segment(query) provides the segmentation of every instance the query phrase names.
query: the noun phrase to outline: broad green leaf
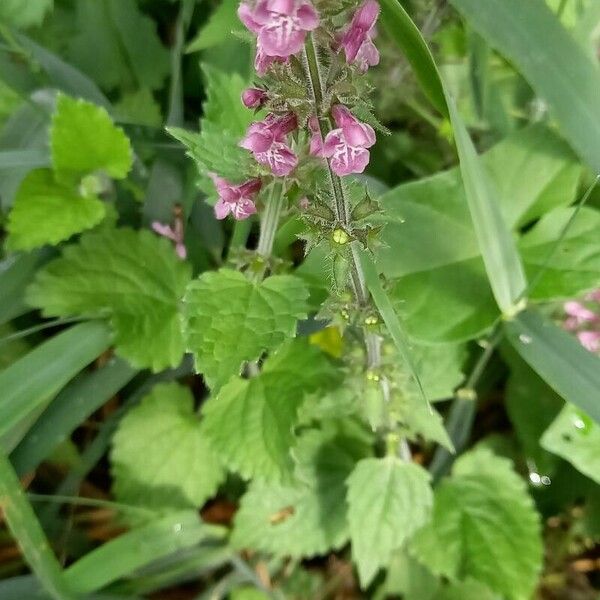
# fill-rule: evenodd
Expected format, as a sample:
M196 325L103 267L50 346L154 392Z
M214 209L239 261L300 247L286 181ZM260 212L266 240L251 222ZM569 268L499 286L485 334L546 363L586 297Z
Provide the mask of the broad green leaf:
M76 325L39 345L25 356L0 373L0 388L2 392L2 401L0 405L0 438L5 449L12 450L42 410L60 389L80 371L106 350L111 344L110 332L103 322L91 322Z
M505 323L505 330L509 341L522 358L559 394L566 400L582 410L598 423L600 423L600 358L583 348L574 336L561 329L545 317L531 309L520 313L513 319Z
M89 102L60 94L57 99L56 111L53 117L50 135L53 166L59 180L76 181L84 175L101 172L115 179L125 178L132 165L132 150L128 139L121 128L115 126L106 110Z
M294 440L293 428L299 422L299 409L306 395L320 390L326 391L338 385L340 377L333 365L321 351L304 340L299 339L288 343L267 359L261 373L249 379L233 378L203 405L203 430L228 467L237 472L245 478L280 479L289 476L292 468L290 449Z
M78 560L65 571L65 579L78 594L85 596L133 573L151 563L194 547L204 541L214 541L223 537L222 528L202 523L196 511L185 510L173 513L123 534L95 549Z
M226 269L215 272L207 272L189 284L184 300L185 326L188 350L193 353L197 371L203 374L211 387L220 387L233 375L238 375L243 361L257 360L263 352L274 349L287 339L295 336L297 320L306 316L308 291L301 279L288 275L271 276L262 282L252 282L240 272Z
M73 431L109 400L135 376L137 372L126 361L113 357L107 364L87 374L83 374L76 378L62 390L46 409L27 434L11 454L11 460L19 476L31 472L61 444L68 440Z
M382 12L381 21L387 33L401 49L410 63L423 90L430 101L441 114L448 115L448 109L444 95L443 86L435 62L427 45L418 29L398 0L381 0Z
M43 530L33 510L21 488L21 484L7 457L0 450L0 496L2 500L2 512L9 529L19 544L24 557L31 569L37 576L48 594L57 600L68 600L75 599L76 595L72 589L51 549Z
M199 507L215 493L224 476L219 459L201 431L200 420L194 409L194 399L189 389L176 383L164 383L155 386L139 405L129 410L120 423L114 436L111 457L112 470L115 481L115 492L118 499L125 503L159 508L192 506Z
M531 282L539 271L543 273L537 280L531 294L532 299L550 300L571 298L582 292L595 288L600 280L600 211L583 206L569 224L576 208L558 208L543 216L535 226L522 237L519 246ZM561 238L562 232L568 224L567 234L561 240L557 250L553 253L557 239ZM548 265L548 255L553 255Z
M427 471L418 465L406 462L396 457L389 456L385 458L368 458L360 461L348 479L348 516L351 537L353 558L357 564L361 585L365 589L373 579L380 568L387 567L391 560L393 551L398 549L429 519L433 500L433 496Z
M192 53L216 46L226 41L230 38L232 30L237 29L241 29L239 17L237 15L237 9L239 4L237 0L225 0L218 5L193 39L187 46L185 52Z
M411 550L423 564L435 573L455 580L474 579L509 599L520 600L531 596L542 565L543 548L541 543L539 518L527 493L525 483L513 470L509 461L493 455L489 450L477 449L463 456L455 463L452 476L442 481L435 493L433 517L430 523L417 533L411 544Z
M52 172L46 169L32 171L23 181L18 191L11 211L9 215L7 227L9 234L7 241L7 247L12 250L29 250L47 244L55 245L82 231L93 227L103 220L106 211L104 203L94 196L82 196L71 186L62 184L56 181Z
M383 587L387 596L400 596L404 600L437 600L437 593L442 585L439 579L408 553L404 548L394 552L386 572L386 576Z
M483 583L473 580L467 580L462 582L455 582L447 585L440 589L436 595L434 600L501 600L501 596L494 593Z
M349 535L346 514L347 509L345 481L359 459L370 455L370 446L362 433L348 421L326 425L322 430L310 430L303 434L294 450L298 462L299 478L294 482L283 484L254 481L242 499L240 507L235 517L232 544L238 548L249 548L272 553L279 556L308 557L327 553L330 549L338 549L346 543Z
M600 426L587 415L568 403L541 437L541 445L547 450L565 459L581 472L600 484Z
M15 27L24 29L41 25L47 13L53 9L54 0L2 0L0 7L0 23L8 24Z
M543 0L493 0L483 3L478 0L451 0L452 4L487 41L516 65L540 97L546 101L551 111L559 123L562 131L573 147L595 172L600 172L600 105L597 100L600 87L600 67L591 60L575 39L563 27Z
M122 123L129 123L143 125L150 127L160 127L162 123L163 119L160 106L154 98L150 89L146 88L142 88L136 91L124 94L115 106L115 118Z
M460 167L468 204L475 232L486 269L487 275L496 301L501 311L506 314L512 314L526 287L525 273L515 242L499 208L498 195L481 163L471 139L452 98L446 96L460 162Z
M158 237L147 231L134 231L129 229L107 230L82 236L80 243L66 247L61 257L53 261L40 271L27 293L27 300L31 306L41 308L44 315L62 317L76 315L108 316L114 329L117 353L139 368L148 367L155 371L179 364L184 351L184 344L180 326L179 303L190 277L190 267L178 259L169 241Z
M463 367L468 355L466 346L461 344L437 344L433 345L417 344L411 344L411 352L424 389L427 397L430 402L445 400L452 397L455 389L459 386L464 379Z
M140 11L137 0L78 0L76 7L77 34L70 43L69 52L70 61L96 81L107 91L119 86L128 89L146 87L153 89L160 88L169 71L169 58L167 49L163 46L156 30L156 23Z

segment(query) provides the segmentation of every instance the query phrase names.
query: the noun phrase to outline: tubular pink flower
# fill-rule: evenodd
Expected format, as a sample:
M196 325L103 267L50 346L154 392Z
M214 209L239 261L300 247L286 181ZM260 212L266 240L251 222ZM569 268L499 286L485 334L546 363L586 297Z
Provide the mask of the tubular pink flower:
M313 115L309 118L308 122L308 126L311 133L311 136L309 148L309 153L313 156L319 157L323 157L323 140L317 117Z
M298 158L285 141L285 136L297 128L297 118L291 113L282 117L278 117L272 114L268 115L264 120L251 124L246 135L240 142L240 146L252 152L256 161L270 167L275 176L287 176L293 171L298 162Z
M356 119L348 109L341 105L335 105L332 110L332 115L338 128L330 132L325 138L322 155L330 159L330 167L336 175L343 176L355 173L362 173L370 161L370 154L367 149L374 145L376 138L374 130L370 125L363 123Z
M564 304L564 309L567 315L573 318L577 325L581 325L587 322L594 322L600 318L592 311L579 302L575 301L569 301Z
M600 352L600 331L582 331L577 334L580 343L589 351L595 353Z
M360 71L365 72L369 66L373 66L379 64L379 53L372 41L372 37L376 34L374 27L379 15L380 8L377 0L367 0L355 13L349 26L341 38L340 45L344 50L347 63L350 64L356 63Z
M238 10L238 16L250 31L256 34L258 46L257 53L269 57L287 58L301 50L305 41L306 33L315 29L319 23L318 15L310 0L259 0L255 7L251 8L247 3L242 3Z
M184 261L187 256L187 251L184 242L184 233L182 219L179 216L175 221L173 226L161 223L157 221L152 222L151 227L156 233L174 242L175 242L175 249L178 256Z
M254 197L260 189L262 184L259 179L252 179L240 185L233 184L213 174L209 174L216 188L219 198L214 207L215 215L217 219L221 220L232 214L236 220L244 220L256 212L256 207L254 201Z
M267 93L263 90L256 88L248 88L242 93L241 98L243 104L246 108L253 109L257 109L261 107L266 101L268 97Z

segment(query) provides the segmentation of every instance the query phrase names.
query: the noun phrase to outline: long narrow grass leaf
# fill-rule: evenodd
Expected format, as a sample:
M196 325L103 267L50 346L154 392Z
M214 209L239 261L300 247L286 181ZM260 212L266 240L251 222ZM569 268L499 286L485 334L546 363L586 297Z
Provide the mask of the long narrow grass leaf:
M504 324L508 340L526 362L559 394L565 399L581 409L600 424L600 359L580 345L574 337L558 327L550 320L533 310L526 310Z
M76 597L69 587L61 568L49 545L45 535L30 504L22 491L20 482L9 461L5 454L0 451L0 505L8 527L20 546L24 557L31 569L37 576L46 591L54 598L58 600L68 600Z

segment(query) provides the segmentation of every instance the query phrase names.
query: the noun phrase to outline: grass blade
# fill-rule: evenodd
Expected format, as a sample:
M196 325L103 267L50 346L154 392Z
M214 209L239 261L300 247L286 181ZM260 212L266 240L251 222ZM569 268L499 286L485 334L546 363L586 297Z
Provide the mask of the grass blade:
M394 343L401 357L409 368L418 388L420 394L426 403L428 402L410 350L408 338L404 332L399 319L387 294L382 286L377 268L370 255L361 250L360 255L361 266L363 270L367 287Z
M54 598L61 600L68 600L76 597L70 589L59 564L51 549L33 510L22 491L20 482L9 461L5 454L0 451L0 503L5 519L12 534L17 541L30 568L37 576L46 591Z
M544 0L451 0L451 3L492 46L513 62L532 86L538 95L546 101L561 127L561 131L576 151L596 173L600 172L600 67L592 62L575 38L564 28Z
M85 420L94 412L104 404L135 376L138 371L121 358L113 358L107 365L89 374L83 375L66 386L52 402L33 426L11 455L11 460L17 472L22 475L33 470L64 440Z
M441 114L448 116L448 110L439 73L431 53L419 30L398 0L380 0L381 10L382 10L380 20L387 33L395 42L403 52L410 64L425 94L434 106Z
M529 309L520 313L513 319L506 322L504 327L508 340L526 362L559 394L565 399L581 409L600 424L600 358L583 348L574 337L561 329L548 319L536 312Z
M31 168L46 167L50 165L50 158L47 150L39 149L27 149L25 150L12 150L0 151L0 170L5 169L24 168L22 167Z
M472 141L451 97L446 95L460 163L460 168L470 212L489 281L498 306L504 314L510 315L515 312L515 306L524 294L527 286L524 270L514 239L501 213L497 194L478 156Z
M2 390L2 401L0 405L0 443L7 450L11 451L22 438L26 430L55 394L82 369L107 349L111 343L111 335L108 327L103 321L92 321L74 326L43 343L0 373L0 390Z
M210 526L203 523L194 509L176 512L145 525L132 530L105 544L80 559L65 571L65 580L80 594L90 594L152 562L180 550L194 546L208 538L223 538L224 529L216 526Z

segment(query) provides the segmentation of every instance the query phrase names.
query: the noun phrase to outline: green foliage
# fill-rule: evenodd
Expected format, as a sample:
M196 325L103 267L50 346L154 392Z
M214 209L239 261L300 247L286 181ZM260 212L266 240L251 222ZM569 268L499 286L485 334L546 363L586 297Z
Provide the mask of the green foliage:
M137 232L127 229L107 230L82 236L80 243L66 247L61 257L53 261L42 270L28 290L27 298L30 305L41 309L45 315L62 317L74 315L108 317L114 330L117 352L139 368L150 368L155 371L179 364L184 350L183 338L180 327L179 303L190 277L189 267L179 261L169 242L146 231Z
M53 9L54 0L4 0L0 6L0 23L3 22L18 28L27 28L41 25L44 19L45 15Z
M366 587L372 580L380 568L388 566L394 550L399 549L429 518L433 500L428 474L422 467L390 456L382 459L370 458L361 460L348 479L348 517L351 535L353 557L356 562L362 586Z
M156 508L194 506L199 507L214 494L224 475L219 459L202 433L200 419L194 411L194 401L189 389L176 383L165 383L155 386L139 405L131 409L120 423L114 437L111 456L112 472L115 479L115 493L120 502Z
M423 564L435 573L456 580L476 579L493 590L511 599L530 597L543 561L539 519L522 480L512 469L509 461L495 456L487 450L479 449L466 454L455 463L452 476L442 482L436 490L432 521L415 536L410 549Z
M12 210L9 214L7 248L14 250L29 250L47 244L57 244L84 230L92 228L103 220L105 215L105 205L96 197L87 195L82 197L73 187L56 181L50 169L33 170L24 180L18 190Z
M238 4L237 0L225 0L219 4L211 14L209 18L193 39L186 47L186 53L190 53L195 52L216 46L226 41L229 37L234 29L241 29L240 21L237 16L237 10Z
M339 548L347 542L349 535L345 483L357 462L370 454L369 438L353 423L348 421L330 422L319 430L307 430L300 438L294 450L296 461L296 477L292 482L279 484L255 481L243 497L235 519L232 541L235 547L267 551L279 556L308 557L326 553L330 550Z
M260 283L253 282L239 272L222 268L219 272L208 272L189 284L184 300L184 316L188 350L193 353L197 371L202 373L211 387L220 387L233 375L239 374L243 362L259 359L262 352L274 349L287 339L295 336L297 320L306 316L308 292L301 279L287 275L273 276Z
M552 423L541 438L541 445L548 451L560 456L571 463L580 471L598 483L600 483L600 426L587 415L573 406L567 404Z
M124 94L115 106L115 110L118 120L122 122L137 124L153 127L160 127L162 122L162 116L160 106L154 98L149 88L142 88L136 91Z
M260 374L249 379L232 378L216 395L210 398L203 408L204 421L203 430L219 452L227 466L245 478L276 479L288 479L293 466L290 450L294 440L293 428L299 421L299 411L306 394L328 390L338 384L340 377L333 365L321 351L302 340L295 340L285 345L266 360Z
M105 109L83 100L77 100L61 94L57 99L56 111L52 119L51 140L52 160L57 179L66 182L76 181L84 175L99 173L103 173L114 179L121 179L126 177L132 165L132 150L128 139L121 128L115 126Z

